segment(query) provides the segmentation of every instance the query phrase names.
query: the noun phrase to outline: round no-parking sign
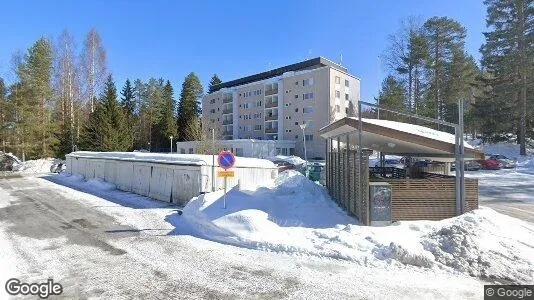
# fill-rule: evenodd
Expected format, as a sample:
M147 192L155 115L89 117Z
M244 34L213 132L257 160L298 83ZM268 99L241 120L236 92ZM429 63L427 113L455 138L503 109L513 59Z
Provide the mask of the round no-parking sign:
M229 151L223 151L219 153L218 158L218 162L220 167L226 170L231 168L234 166L235 162L235 157L233 153Z

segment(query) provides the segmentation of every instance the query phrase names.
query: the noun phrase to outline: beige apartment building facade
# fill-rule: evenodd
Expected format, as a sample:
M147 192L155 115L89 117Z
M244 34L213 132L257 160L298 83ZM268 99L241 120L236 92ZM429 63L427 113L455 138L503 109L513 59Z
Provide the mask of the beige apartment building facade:
M336 120L349 115L356 115L357 103L360 99L360 79L348 73L347 69L324 58L316 58L216 85L202 100L203 120L204 128L208 130L214 129L218 137L225 140L238 139L277 140L295 141L294 153L279 153L286 155L297 155L304 158L304 139L306 139L307 159L324 159L326 151L325 140L316 133L319 129ZM300 125L305 123L304 136Z

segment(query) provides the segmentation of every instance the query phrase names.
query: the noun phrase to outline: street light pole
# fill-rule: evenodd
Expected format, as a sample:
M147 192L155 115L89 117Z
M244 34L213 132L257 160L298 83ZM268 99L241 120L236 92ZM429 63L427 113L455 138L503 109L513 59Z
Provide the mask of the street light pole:
M211 129L212 133L212 180L212 192L214 192L216 187L215 182L216 178L215 177L215 139L214 128Z
M305 159L305 175L307 179L308 177L308 166L307 155L306 144L305 129L307 125L307 123L303 123L299 125L302 130L303 134L304 153Z
M171 145L170 152L172 155L173 151L173 137L171 134L170 139L170 147Z

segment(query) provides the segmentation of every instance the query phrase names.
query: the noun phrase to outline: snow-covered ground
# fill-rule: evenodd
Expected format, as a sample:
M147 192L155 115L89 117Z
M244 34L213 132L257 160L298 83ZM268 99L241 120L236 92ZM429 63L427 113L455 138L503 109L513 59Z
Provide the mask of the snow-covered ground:
M399 222L387 227L360 226L343 212L329 197L324 188L308 180L298 172L287 171L280 174L275 186L249 191L231 190L227 195L227 209L223 208L223 192L208 193L192 199L180 212L177 207L137 195L116 190L113 185L97 179L86 181L79 175L48 175L46 179L33 177L15 178L5 188L0 180L0 216L40 195L41 200L61 196L56 205L77 204L75 215L97 212L130 229L116 230L120 233L136 232L134 236L106 240L105 244L121 253L112 255L90 245L72 243L64 236L33 238L13 233L10 221L0 219L0 282L9 277L25 276L28 281L52 277L73 287L81 279L86 280L85 295L110 298L123 296L124 290L138 289L138 293L125 296L136 298L150 291L160 293L164 297L172 296L229 298L249 298L253 295L263 295L267 298L311 298L482 299L483 284L494 283L534 284L534 225L499 213L484 207L458 217L440 221L421 221ZM513 197L528 201L534 194L529 192L534 182L534 162L531 157L521 159L516 170L468 172L468 176L479 178L481 194L504 198ZM165 282L178 282L182 291L170 291ZM503 148L485 150L511 156ZM58 213L70 214L67 208L63 207ZM37 206L43 210L52 204ZM197 292L205 288L209 294ZM107 281L109 288L101 287Z

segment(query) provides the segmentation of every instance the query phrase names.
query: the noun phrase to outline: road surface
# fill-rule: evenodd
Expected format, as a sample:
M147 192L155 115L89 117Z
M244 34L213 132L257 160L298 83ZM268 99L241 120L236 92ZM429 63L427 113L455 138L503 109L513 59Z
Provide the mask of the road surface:
M0 282L16 276L23 282L45 282L49 277L62 284L64 291L60 298L76 299L92 297L110 299L122 298L163 299L173 298L188 299L278 299L285 298L316 299L393 298L401 296L426 298L430 295L439 298L477 298L482 291L482 283L469 277L407 267L391 270L359 265L348 261L302 256L248 249L219 244L183 234L171 234L173 226L165 222L165 214L176 215L176 208L154 206L132 207L73 190L40 178L20 177L16 178L0 178ZM133 220L135 215L144 224L152 224L147 219L154 218L153 227L126 226L121 220ZM114 212L113 216L102 211ZM1 290L0 298L6 295Z

